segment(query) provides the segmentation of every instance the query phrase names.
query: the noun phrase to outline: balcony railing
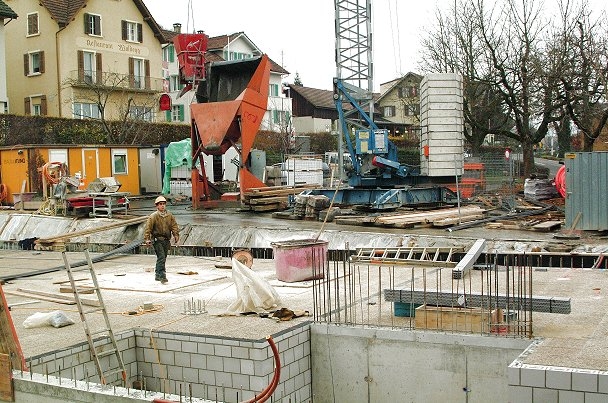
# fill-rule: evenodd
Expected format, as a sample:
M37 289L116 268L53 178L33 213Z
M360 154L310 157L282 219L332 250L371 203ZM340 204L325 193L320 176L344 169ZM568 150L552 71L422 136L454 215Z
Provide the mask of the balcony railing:
M126 89L135 92L145 92L154 93L163 92L163 79L150 77L116 73L112 72L101 72L81 70L72 70L69 75L68 84L73 87L88 88L109 88Z

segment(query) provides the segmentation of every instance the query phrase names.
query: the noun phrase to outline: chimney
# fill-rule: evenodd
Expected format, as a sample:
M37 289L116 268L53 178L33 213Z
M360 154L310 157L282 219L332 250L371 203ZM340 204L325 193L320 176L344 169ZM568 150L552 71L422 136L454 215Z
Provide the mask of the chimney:
M173 27L174 32L179 33L181 33L181 23L175 23L174 22Z

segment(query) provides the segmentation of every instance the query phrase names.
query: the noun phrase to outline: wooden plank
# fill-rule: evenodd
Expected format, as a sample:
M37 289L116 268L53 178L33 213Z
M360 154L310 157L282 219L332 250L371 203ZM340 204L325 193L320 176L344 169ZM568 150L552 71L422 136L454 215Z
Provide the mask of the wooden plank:
M270 211L282 209L286 208L286 206L281 203L272 203L274 204L263 205L259 205L251 206L252 210L257 212L264 211Z
M475 333L490 333L490 324L494 324L498 323L498 310L489 311L476 308L442 307L423 305L415 309L415 325L416 329L427 329L453 331L459 331Z
M547 221L536 224L531 227L533 230L542 231L551 231L557 229L561 227L562 223L563 222L559 221L549 220L551 221Z
M140 223L147 221L148 216L143 216L106 225L85 230L71 232L47 238L41 238L36 241L38 243L51 243L68 239L76 237L89 235L93 233L105 231L111 229L132 225Z
M258 198L253 198L248 201L248 204L253 205L260 205L265 204L280 203L282 202L287 203L288 201L288 197L286 196L276 196L272 197Z
M483 218L483 215L468 215L460 217L452 217L437 219L433 220L432 223L434 227L445 227L454 225L459 224L462 222L466 222L475 220Z
M13 369L26 369L24 357L20 346L18 337L16 332L14 326L10 312L10 308L7 304L3 290L0 284L0 353L9 355L9 362Z
M69 293L73 294L74 290L71 286L62 286L58 289L60 293ZM79 294L93 294L95 290L88 288L77 288Z
M75 302L74 297L54 293L50 293L42 291L28 289L18 288L17 291L20 292L34 295L39 296L61 299L71 302ZM96 299L94 300L92 299L80 298L82 304L90 306L100 306L100 302Z
M55 298L44 296L35 296L37 299L49 302L51 302L68 305L76 305L75 301L69 301L65 299L61 298ZM20 291L5 291L5 294L17 296L19 296L31 298L33 294L18 292Z
M12 368L10 356L9 354L4 354L0 354L0 400L5 401L14 402L14 394L12 378Z

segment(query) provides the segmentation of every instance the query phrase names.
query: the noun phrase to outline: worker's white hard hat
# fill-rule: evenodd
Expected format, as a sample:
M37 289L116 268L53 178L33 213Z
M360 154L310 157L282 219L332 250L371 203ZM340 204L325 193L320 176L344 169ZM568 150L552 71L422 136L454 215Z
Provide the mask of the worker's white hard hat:
M155 200L155 205L161 202L166 202L166 198L162 196L158 196Z

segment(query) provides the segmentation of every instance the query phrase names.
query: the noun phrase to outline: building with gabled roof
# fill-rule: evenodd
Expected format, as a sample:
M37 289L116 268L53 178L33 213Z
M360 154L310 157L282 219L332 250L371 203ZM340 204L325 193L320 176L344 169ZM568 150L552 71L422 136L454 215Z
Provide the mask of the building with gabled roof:
M172 39L181 32L181 24L174 24L173 31L164 30L164 34L167 39L168 43L163 46L163 60L164 76L166 80L165 90L172 96L172 110L166 112L166 120L170 122L183 123L190 123L190 112L189 105L195 101L195 89L178 98L183 85L179 81L179 68ZM279 132L284 132L291 127L291 99L285 97L281 90L283 76L288 75L288 71L270 58L271 67L269 85L269 94L267 110L261 125L260 129ZM235 33L209 37L205 58L206 62L213 62L239 60L261 56L263 53L243 31Z
M4 1L0 0L0 61L6 61L5 48L5 25L18 17L18 16ZM8 113L9 109L9 103L7 93L7 86L6 63L0 62L0 113Z
M142 0L5 0L21 17L17 23L6 26L7 44L7 75L13 78L8 83L8 96L11 101L11 112L16 114L76 118L97 118L102 115L109 120L117 120L122 116L128 115L134 119L156 121L158 113L158 94L162 91L161 64L163 33ZM107 95L107 99L99 100L102 93Z
M420 130L420 110L419 85L423 76L410 72L403 76L380 85L381 94L376 101L376 107L381 113L381 117L376 120L379 127L389 130L391 134L399 136L404 135L409 138L418 138Z

